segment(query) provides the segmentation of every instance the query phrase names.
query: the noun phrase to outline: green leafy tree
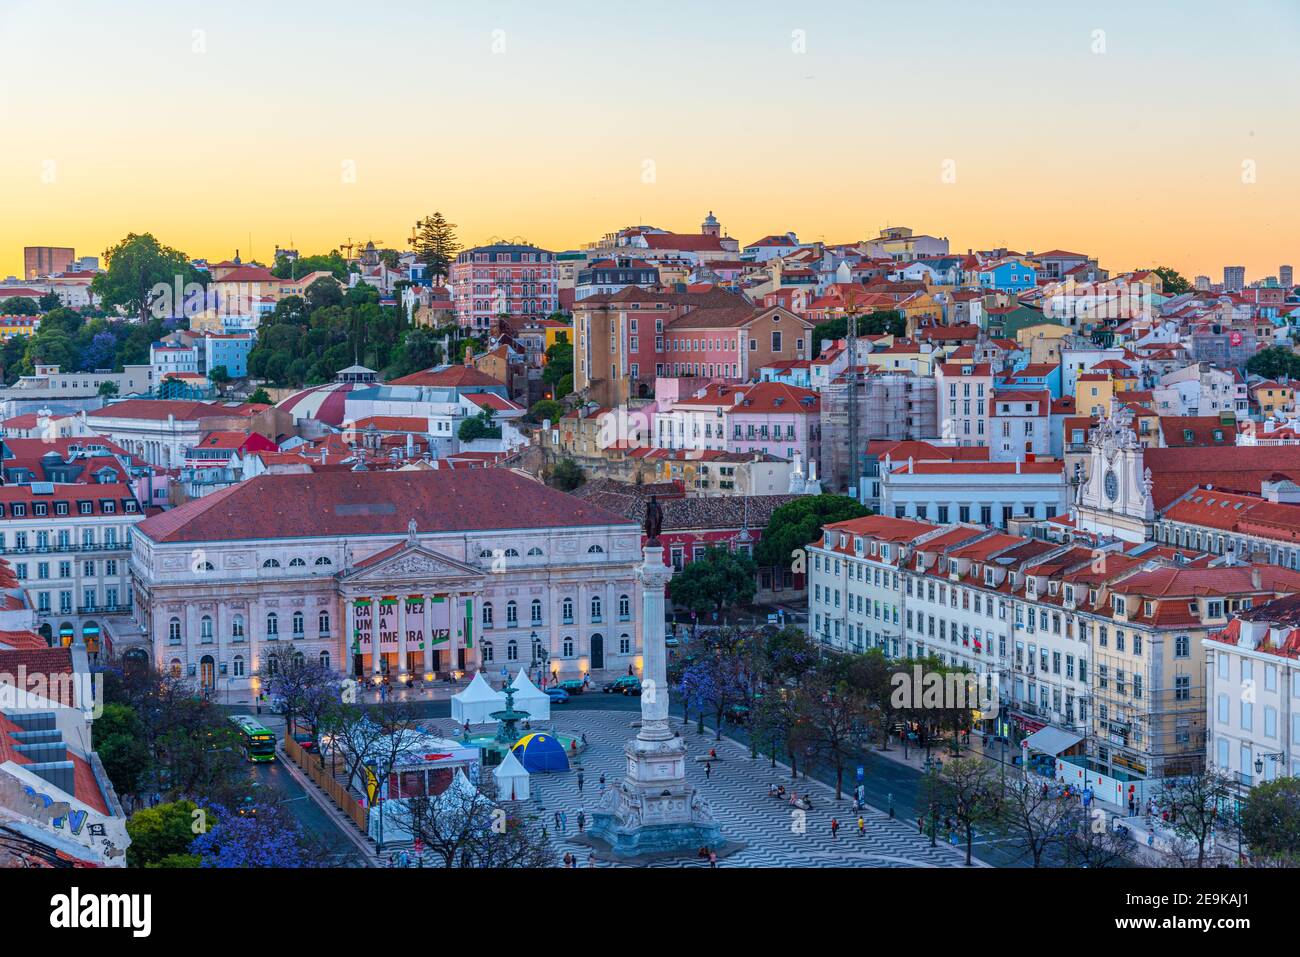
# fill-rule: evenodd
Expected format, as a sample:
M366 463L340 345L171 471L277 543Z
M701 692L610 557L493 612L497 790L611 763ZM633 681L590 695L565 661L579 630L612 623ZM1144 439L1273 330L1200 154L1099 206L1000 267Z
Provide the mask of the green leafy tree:
M441 286L449 274L450 267L461 248L455 233L457 226L449 222L442 213L437 212L416 222L414 247L419 261L426 266L431 280Z
M570 343L558 341L546 349L545 362L542 373L542 382L552 388L552 398L559 399L572 392L573 355L573 347ZM568 376L570 381L567 391L563 390L561 383Z
M906 320L902 313L890 310L873 312L867 315L857 317L856 335L861 336L893 335L898 338L906 334ZM848 333L849 317L841 316L818 324L813 328L812 339L815 348L819 351L822 340L837 340L846 338Z
M248 397L248 404L256 404L269 405L273 404L271 398L264 388L259 387Z
M204 830L207 812L190 800L181 800L138 810L127 819L126 828L131 841L126 853L128 866L140 868L174 866L189 859L189 849L196 836ZM181 866L197 866L197 857L193 857L193 863Z
M1253 857L1288 866L1300 865L1300 780L1292 776L1258 784L1248 794L1242 804L1240 812L1242 840L1249 847Z
M1260 351L1250 358L1245 365L1248 373L1270 379L1293 379L1300 378L1300 356L1286 347L1274 346Z
M39 315L42 311L36 302L26 297L11 297L0 301L0 315L25 316L32 316Z
M424 327L417 327L406 330L394 367L395 377L409 374L431 368L439 364L442 356L442 347L439 339L432 330Z
M752 558L743 553L734 553L724 548L710 546L702 556L693 560L672 577L670 588L673 604L701 614L711 610L721 613L725 608L749 603L753 598L756 589L755 578L758 570Z
M820 536L824 525L872 514L870 509L846 496L824 494L815 496L803 496L776 509L772 514L755 551L755 559L760 566L789 567L792 561L796 561L804 548Z
M90 291L106 305L119 307L137 316L141 322L147 322L153 308L166 294L161 289L173 289L178 280L184 285L191 283L203 283L206 276L193 267L184 253L161 244L149 233L131 234L105 252L106 270L96 275L91 283ZM181 303L173 303L173 311L178 311Z
M1190 291L1194 288L1189 281L1174 269L1166 266L1160 266L1151 271L1160 276L1164 293L1168 295L1179 295Z
M337 306L343 302L344 294L342 288L338 282L328 277L321 277L313 282L306 288L304 296L307 309L314 311L331 306Z
M535 403L530 409L527 416L530 421L537 423L548 420L555 424L564 413L564 406L560 402L550 399L542 399Z
M119 393L119 387L117 383L110 380L106 380L99 385L98 395L107 398L116 397Z
M460 441L466 443L481 439L500 439L502 434L501 426L492 424L493 410L485 408L479 415L468 418L462 421L457 434Z
M281 279L294 279L320 271L332 272L340 282L346 282L349 267L337 249L326 254L306 256L290 259L282 255L278 255L271 269L273 275Z
M221 389L230 383L232 378L226 366L224 365L217 365L208 372L208 377L214 385Z
M41 296L37 302L37 306L40 312L45 313L62 307L62 302L57 294L52 291Z
M552 468L550 476L550 484L554 487L563 491L572 491L582 485L585 481L585 476L582 470L572 459L563 458Z

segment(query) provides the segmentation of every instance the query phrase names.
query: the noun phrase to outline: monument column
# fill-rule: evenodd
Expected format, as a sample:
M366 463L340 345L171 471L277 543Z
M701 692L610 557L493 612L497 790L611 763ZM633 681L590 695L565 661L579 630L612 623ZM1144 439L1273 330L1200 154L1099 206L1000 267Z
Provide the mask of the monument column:
M606 791L592 817L590 838L607 846L614 857L639 857L646 854L694 854L700 847L719 848L726 842L708 804L686 780L687 747L669 723L664 614L665 587L673 573L663 562L663 550L658 537L662 526L662 511L653 495L647 505L644 527L646 538L640 575L642 586L643 669L640 730L625 746L628 773L618 785Z
M640 572L642 584L643 683L642 706L642 725L637 737L644 741L664 741L674 736L668 721L669 707L666 674L665 615L665 589L673 571L663 563L663 547L657 543L643 548L644 562Z

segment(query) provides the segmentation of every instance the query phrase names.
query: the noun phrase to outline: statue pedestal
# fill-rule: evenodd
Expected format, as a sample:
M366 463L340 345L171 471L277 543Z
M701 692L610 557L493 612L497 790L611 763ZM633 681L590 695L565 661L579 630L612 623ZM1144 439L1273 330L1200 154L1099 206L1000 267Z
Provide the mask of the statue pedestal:
M626 778L607 792L592 816L591 837L609 846L611 853L618 857L694 853L704 846L715 850L726 843L708 804L686 780L686 747L668 720L664 610L664 588L672 572L663 563L663 549L655 543L644 548L641 576L643 588L643 685L640 732L624 746L627 763Z
M615 856L632 856L695 853L701 847L716 849L726 843L708 805L685 779L686 750L681 738L675 734L664 740L648 741L638 737L628 742L624 750L629 770L623 781L607 792L601 804L592 815L591 836L607 844Z

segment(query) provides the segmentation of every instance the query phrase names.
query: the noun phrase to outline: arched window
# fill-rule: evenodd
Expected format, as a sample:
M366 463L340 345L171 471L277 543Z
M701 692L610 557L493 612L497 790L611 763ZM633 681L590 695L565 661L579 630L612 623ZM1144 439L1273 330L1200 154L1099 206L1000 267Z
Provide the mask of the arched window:
M315 559L314 566L331 566L332 563L331 559L325 556L322 556Z
M306 567L306 561L300 557L294 557L289 563L289 567L293 568L298 567Z
M489 549L482 549L479 554L479 559L488 559L492 558L492 551Z
M629 635L625 633L619 637L619 654L623 655L627 655L631 653L631 640Z
M481 648L484 662L492 662L494 659L494 652L492 642L488 641L481 642Z
M602 603L599 596L592 596L591 601L591 618L592 622L600 622L602 617Z
M516 549L512 548L507 548L504 553L504 557L520 557L519 553Z
M562 602L562 619L564 623L569 624L573 623L574 604L572 598L565 597Z
M277 559L271 558L266 560L262 563L262 567L267 569L274 568L280 568L281 566L280 562Z
M562 646L562 656L566 658L570 658L574 656L574 641L572 637L567 636L563 639Z
M489 602L484 602L482 610L482 621L483 627L488 628L493 627L494 621L493 605Z
M269 612L266 618L266 633L268 637L274 637L278 636L278 615L274 612Z
M169 619L168 628L168 641L175 643L179 643L182 637L181 628L181 623L179 617L173 617Z
M588 552L590 554L604 554L604 548L598 544L596 544L589 547Z
M215 567L213 563L209 561L203 561L195 566L195 572L203 572L214 571Z
M542 625L542 603L538 598L531 601L531 623L535 625Z
M245 675L245 664L243 656L236 655L233 660L232 668L234 676L241 677Z
M518 644L516 640L510 639L507 645L507 661L514 661L518 660Z
M244 620L242 615L235 615L233 618L231 628L232 639L236 641L243 641L245 637L245 633Z
M328 637L330 630L330 615L328 611L320 611L318 618L318 629L320 637Z
M277 675L279 663L276 655L270 655L267 659L267 674L272 677Z
M328 670L331 668L331 657L328 649L320 652L319 658L320 664L323 669Z
M208 643L212 641L213 637L213 622L211 616L205 615L201 617L200 630L201 641Z
M295 652L293 659L294 668L301 670L305 665L305 659L302 652Z
M173 678L180 678L182 675L182 664L180 658L173 658L170 663L170 673Z
M506 612L506 621L507 627L515 627L518 625L517 604L514 600L507 601Z
M301 611L295 611L292 616L292 625L294 637L303 637L305 625L303 615Z
M630 619L630 597L625 594L620 596L618 604L618 611L620 619L625 621Z
M540 557L544 555L543 550L538 547L533 547L528 550L527 555L530 557Z

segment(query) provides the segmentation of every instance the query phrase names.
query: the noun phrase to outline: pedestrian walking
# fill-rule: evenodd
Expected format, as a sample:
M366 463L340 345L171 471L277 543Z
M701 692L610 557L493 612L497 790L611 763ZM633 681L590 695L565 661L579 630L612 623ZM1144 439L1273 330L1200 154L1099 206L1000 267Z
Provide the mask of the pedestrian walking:
M892 820L895 816L895 811L892 792L888 794L888 814Z
M596 860L593 853L589 852L587 860L587 866L590 868L594 868L596 865Z
M554 815L555 826L558 832L561 827L561 813L558 809Z
M711 777L711 763L708 761L704 761L704 767L707 780Z
M606 782L606 777L604 773L602 773L599 778L599 789L602 794L605 790Z
M577 774L577 786L579 791L582 792L584 783L584 775L582 770L579 770Z
M717 868L717 856L716 851L711 849L709 852L709 864L710 868Z
M918 816L917 820L918 834L924 833L924 826L922 817Z
M837 838L837 833L840 825L837 818L832 818L830 825L831 834L833 839Z
M865 836L865 821L863 817L859 815L857 822L858 832L860 836Z
M579 834L584 833L586 820L585 811L579 810L576 821Z

